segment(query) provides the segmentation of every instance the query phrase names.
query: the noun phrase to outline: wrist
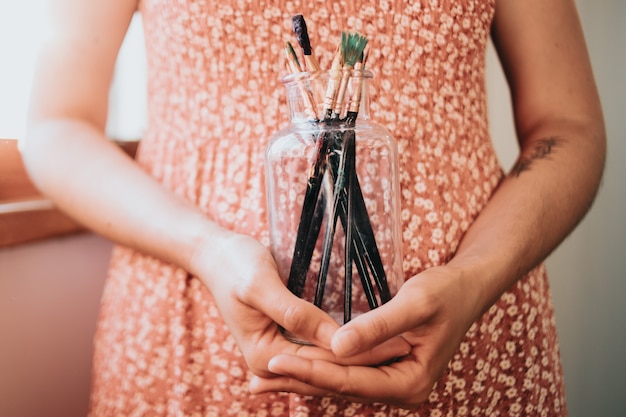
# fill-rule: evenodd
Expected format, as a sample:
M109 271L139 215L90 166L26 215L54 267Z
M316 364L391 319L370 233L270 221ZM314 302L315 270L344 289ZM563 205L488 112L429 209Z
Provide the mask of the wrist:
M452 269L463 294L470 306L471 317L473 321L479 319L497 300L506 288L503 283L505 281L499 272L500 268L496 264L491 264L483 258L475 256L466 255L462 256L456 256L445 266Z
M189 229L189 235L187 239L188 246L182 267L194 276L205 277L208 271L206 271L208 264L213 264L212 259L219 259L224 251L224 247L228 246L228 241L238 235L201 215L201 218L192 225Z

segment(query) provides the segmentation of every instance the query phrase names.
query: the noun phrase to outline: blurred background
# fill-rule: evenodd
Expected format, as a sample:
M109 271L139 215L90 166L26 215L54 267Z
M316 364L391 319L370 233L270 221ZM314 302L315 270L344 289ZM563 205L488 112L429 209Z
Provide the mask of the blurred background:
M547 261L554 297L570 413L571 417L604 416L626 416L626 293L626 150L626 83L624 79L626 72L626 0L577 0L604 108L609 143L607 165L603 184L592 210L576 230ZM85 416L90 380L91 342L97 316L98 304L111 247L110 242L88 232L0 249L0 417ZM45 0L1 1L0 6L0 138L20 138L24 135L25 114L36 48L45 30ZM136 139L141 137L145 124L145 68L140 17L136 16L122 49L111 94L109 132L115 138ZM494 51L490 48L488 56L488 84L491 128L496 148L505 168L512 166L518 151L513 130L508 91Z

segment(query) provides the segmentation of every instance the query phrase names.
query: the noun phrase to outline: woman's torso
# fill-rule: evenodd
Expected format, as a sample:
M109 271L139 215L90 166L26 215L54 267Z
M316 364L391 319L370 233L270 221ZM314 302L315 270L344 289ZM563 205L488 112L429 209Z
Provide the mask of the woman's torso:
M142 0L140 7L145 28L148 63L149 127L139 150L139 164L164 185L198 205L210 218L236 231L250 234L268 244L264 181L264 153L269 137L289 121L281 78L285 74L284 41L293 41L291 16L300 12L305 16L313 48L323 66L328 66L342 30L355 30L369 37L371 50L367 66L376 75L370 87L372 117L391 131L399 143L404 269L407 278L428 267L446 263L503 176L489 138L484 77L485 54L495 0L441 1L362 1ZM357 405L331 398L320 399L283 394L249 397L245 365L206 288L184 271L128 249L118 248L115 253L102 303L94 363L93 415L130 414L229 416L320 416L349 415L372 416L418 415L384 406ZM543 408L556 416L564 406L553 317L544 271L540 268L512 289L474 325L419 415L532 415Z

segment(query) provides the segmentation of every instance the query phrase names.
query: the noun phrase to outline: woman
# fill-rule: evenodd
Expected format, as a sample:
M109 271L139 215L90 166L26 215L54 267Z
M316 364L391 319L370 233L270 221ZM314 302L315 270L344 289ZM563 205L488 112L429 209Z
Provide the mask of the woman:
M498 0L385 2L293 2L125 0L52 0L53 33L41 52L23 157L35 184L64 210L95 231L117 242L104 294L96 342L91 415L311 415L538 415L565 416L567 411L548 283L541 261L566 237L588 210L598 188L604 164L605 136L600 105L573 0L511 2ZM373 116L393 131L400 148L405 284L391 302L339 328L329 317L289 293L279 279L267 245L262 158L268 136L286 122L282 87L277 82L283 71L282 44L290 38L290 16L304 13L315 49L322 62L329 62L341 30L359 30L373 45L367 66L377 74L372 95ZM148 58L149 124L135 164L104 138L108 91L117 52L134 11L143 14ZM510 85L521 153L512 173L503 175L488 137L484 80L485 46L491 33ZM279 325L317 345L304 348L287 342L280 333ZM373 366L395 356L403 357L390 365Z

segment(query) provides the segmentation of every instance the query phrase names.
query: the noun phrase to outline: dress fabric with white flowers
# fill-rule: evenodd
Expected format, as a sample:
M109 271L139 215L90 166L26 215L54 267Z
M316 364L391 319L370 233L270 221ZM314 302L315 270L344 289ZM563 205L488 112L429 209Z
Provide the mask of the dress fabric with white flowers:
M376 74L370 85L372 117L393 132L400 150L403 251L403 263L406 279L427 268L445 263L452 257L462 237L504 176L489 138L484 78L485 56L495 0L336 0L332 1L200 0L141 0L140 7L144 22L148 64L149 126L138 152L140 166L165 186L194 203L219 224L269 243L264 187L264 154L269 136L288 123L287 103L280 77L285 74L284 42L294 41L290 17L300 12L305 16L314 50L323 66L328 67L342 30L355 30L369 37L371 50L367 65ZM425 404L413 412L384 405L362 405L334 398L305 397L293 394L250 395L247 389L249 372L208 291L199 280L180 269L127 248L115 248L106 284L95 342L94 375L90 416L282 417L287 416L566 416L565 396L551 298L544 267L537 268L511 288L471 328Z

